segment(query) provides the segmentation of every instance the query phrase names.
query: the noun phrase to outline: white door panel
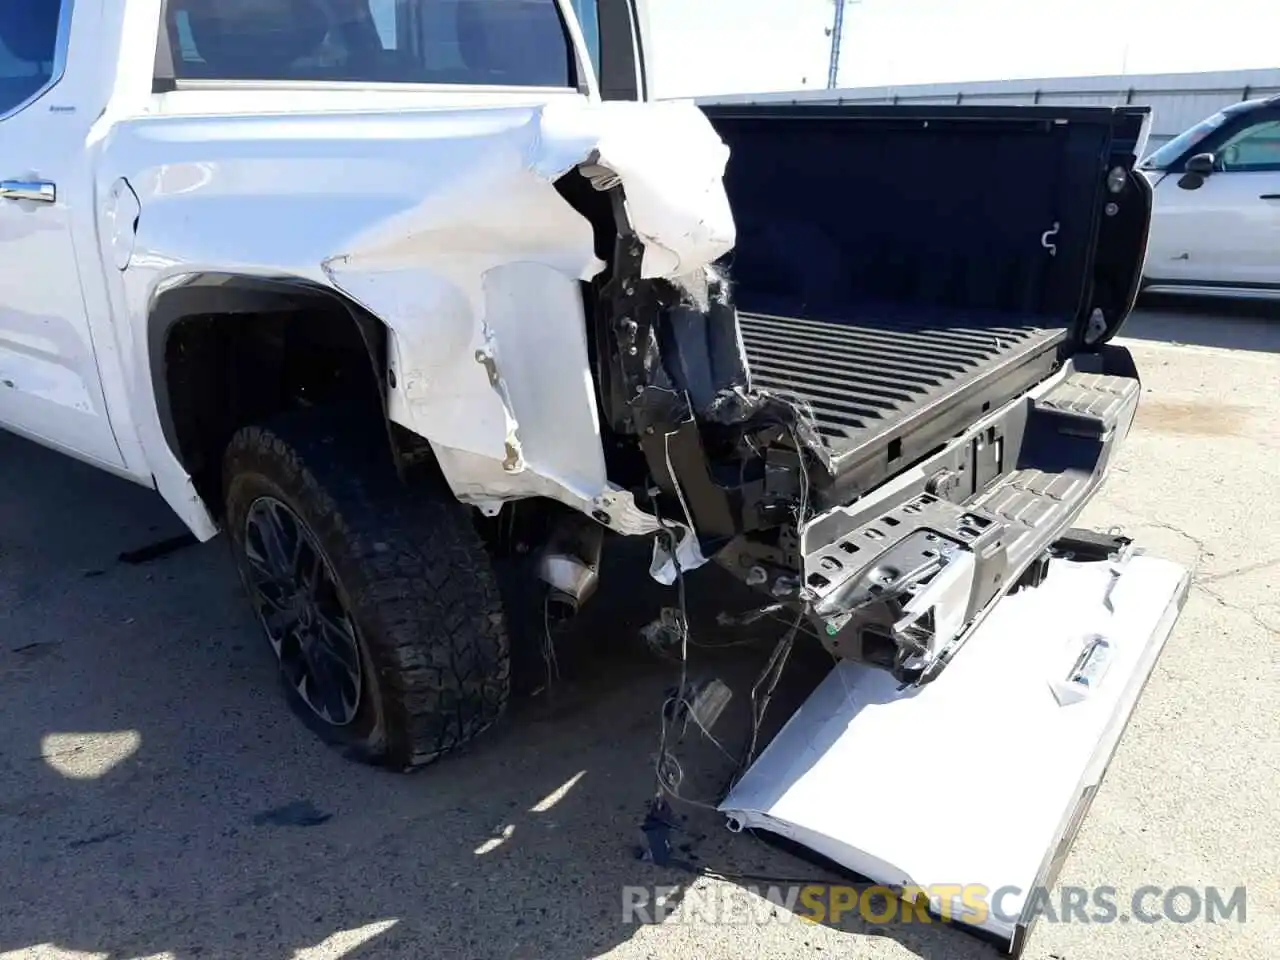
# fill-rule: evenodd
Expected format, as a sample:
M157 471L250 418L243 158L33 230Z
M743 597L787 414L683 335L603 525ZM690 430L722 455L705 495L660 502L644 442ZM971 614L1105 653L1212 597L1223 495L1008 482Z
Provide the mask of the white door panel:
M1212 148L1214 171L1206 177L1185 176L1177 171L1165 175L1157 185L1146 272L1149 279L1263 288L1280 284L1280 122L1268 111L1256 113L1257 120L1248 123Z
M1196 223L1201 211L1195 202L1200 191L1186 191L1177 186L1178 174L1167 174L1160 179L1153 192L1153 209L1144 274L1148 280L1193 280L1191 257L1195 245L1196 267L1200 268L1202 251L1196 244Z
M62 58L56 52L66 48L69 18L57 16L57 4L34 4L0 13L0 122L0 425L104 465L121 466L123 461L107 416L71 233L70 208L75 204L91 210L88 179L77 176L75 166L84 156L83 129L74 111L50 109L57 97ZM42 45L56 55L41 61L35 53Z
M1150 278L1238 284L1280 284L1280 172L1219 172L1209 176L1198 189L1190 190L1179 187L1177 173L1165 177L1157 187L1146 271Z

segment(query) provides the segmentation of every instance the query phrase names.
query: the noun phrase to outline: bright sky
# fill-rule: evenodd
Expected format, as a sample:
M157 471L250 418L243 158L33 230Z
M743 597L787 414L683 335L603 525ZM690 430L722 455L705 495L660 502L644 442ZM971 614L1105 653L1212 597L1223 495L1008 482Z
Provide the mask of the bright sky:
M898 85L927 82L1280 67L1280 4L1274 0L848 0L839 81L840 86ZM833 22L834 0L647 0L655 42L655 94L662 96L825 87L830 41L823 31Z

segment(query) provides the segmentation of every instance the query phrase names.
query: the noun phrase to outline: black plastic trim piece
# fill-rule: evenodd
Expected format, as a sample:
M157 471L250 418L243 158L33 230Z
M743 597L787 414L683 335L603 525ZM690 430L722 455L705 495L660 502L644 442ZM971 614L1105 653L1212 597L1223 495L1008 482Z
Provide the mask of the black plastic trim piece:
M647 99L647 79L639 15L633 0L598 0L597 11L601 47L598 83L602 100L641 101Z
M214 316L247 316L286 309L303 297L321 297L342 307L356 326L369 361L374 383L382 385L387 367L386 331L381 322L333 291L303 281L280 280L223 273L191 274L155 297L150 305L147 330L147 345L151 380L163 435L175 458L185 462L171 405L167 348L170 335L176 325L191 318ZM391 451L400 467L400 453L386 413L387 394L385 388L378 391L377 403L382 412Z
M999 122L1007 130L1009 122L1020 122L1029 129L1042 127L1046 124L1075 122L1097 124L1101 115L1110 115L1113 124L1141 123L1150 111L1146 106L1090 107L955 105L887 105L791 103L787 104L756 103L739 105L731 104L704 103L699 106L712 119L743 117L826 118L870 120L882 124L886 121L901 121L904 125L917 126L920 120L928 120L932 126L951 122L964 123L964 129L971 129L973 122L987 119Z
M1117 534L1102 533L1085 528L1073 528L1066 531L1053 545L1054 551L1064 555L1070 554L1071 559L1083 562L1102 561L1117 556L1131 543L1133 539Z
M177 89L176 74L171 39L167 25L169 0L162 0L157 31L157 45L153 71L152 92L157 94L171 92Z

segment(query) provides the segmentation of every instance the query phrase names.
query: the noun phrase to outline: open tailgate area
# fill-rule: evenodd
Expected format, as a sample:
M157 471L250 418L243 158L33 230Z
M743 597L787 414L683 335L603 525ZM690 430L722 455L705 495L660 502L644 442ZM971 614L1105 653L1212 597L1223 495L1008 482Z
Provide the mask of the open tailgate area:
M1117 326L1132 305L1150 204L1132 170L1144 131L1145 111L1107 108L871 107L805 105L703 104L703 108L731 151L725 182L739 233L730 268L753 385L796 395L810 407L838 475L870 466L856 487L867 489L1050 374L1063 358L1081 348L1086 324L1096 309ZM1120 192L1107 187L1108 172L1118 167L1123 175Z
M1034 918L1033 891L1052 885L1180 610L1189 586L1188 572L1169 561L1139 555L1113 560L1053 559L1043 583L1001 599L952 665L933 684L903 689L887 672L840 660L720 805L732 828L768 831L798 844L853 873L914 898L927 896L931 912L990 936L1012 955L1019 956ZM946 904L938 891L950 885Z
M1057 347L1065 340L1065 330L985 324L972 320L969 326L933 326L920 317L867 316L841 323L741 313L739 319L754 386L794 394L804 401L841 474L863 462L906 463L902 454L924 450L1052 374L1058 359Z
M1009 415L974 444L981 457L936 466L964 477L923 476L920 483L958 505L1020 469L1052 473L1105 466L1104 458L1077 465L1030 454L1043 431L1021 429L1013 404L1070 370L1134 377L1097 356L1130 311L1138 288L1150 214L1150 187L1134 169L1148 119L1144 108L1017 108L700 105L729 149L723 181L736 226L736 245L721 260L669 282L644 277L644 241L616 184L600 192L582 170L561 188L584 210L594 208L601 252L612 242L609 270L593 285L595 366L603 423L638 449L644 462L613 458L611 480L662 499L662 516L681 519L698 540L689 562L716 556L780 596L788 595L775 576L792 576L800 565L789 530L798 516L864 501L948 447L999 410ZM1103 429L1126 418L1103 416Z

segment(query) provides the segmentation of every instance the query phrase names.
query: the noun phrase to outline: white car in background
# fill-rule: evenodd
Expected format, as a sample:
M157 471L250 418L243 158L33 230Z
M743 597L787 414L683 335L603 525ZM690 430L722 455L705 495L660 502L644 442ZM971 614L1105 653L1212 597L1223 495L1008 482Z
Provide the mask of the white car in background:
M1202 121L1152 153L1139 167L1153 184L1154 204L1144 276L1145 292L1218 296L1280 298L1280 96L1237 103Z

